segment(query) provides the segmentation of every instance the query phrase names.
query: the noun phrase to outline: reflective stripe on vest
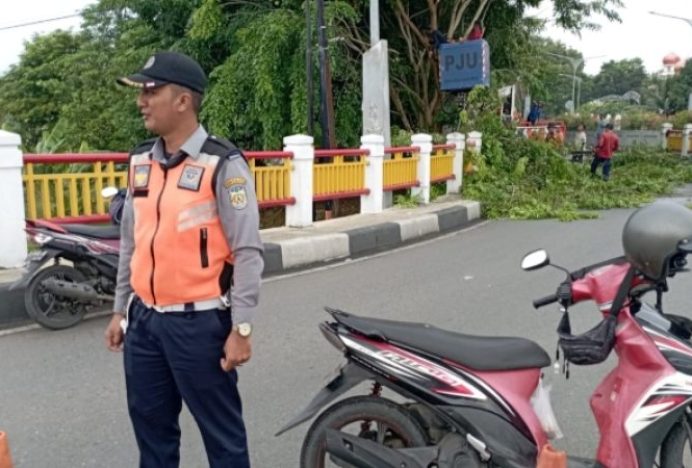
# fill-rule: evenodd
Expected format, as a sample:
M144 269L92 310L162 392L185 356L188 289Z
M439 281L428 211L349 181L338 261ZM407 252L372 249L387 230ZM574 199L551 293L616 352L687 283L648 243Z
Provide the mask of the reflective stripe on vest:
M158 162L152 160L148 152L131 156L129 173L134 209L134 243L135 247L131 261L131 284L135 293L146 303L161 306L199 301L219 297L222 293L220 279L227 264L232 262L232 254L225 237L218 214L211 180L221 157L202 153L196 160L189 157L175 167L164 170Z

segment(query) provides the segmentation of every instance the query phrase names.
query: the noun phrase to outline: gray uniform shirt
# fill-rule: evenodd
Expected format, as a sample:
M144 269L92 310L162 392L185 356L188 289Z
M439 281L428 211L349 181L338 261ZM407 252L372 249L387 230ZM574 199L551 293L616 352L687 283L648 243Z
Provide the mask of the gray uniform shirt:
M261 274L263 270L263 246L259 233L259 214L252 173L240 153L228 157L216 180L216 204L219 216L228 244L234 255L233 287L231 291L231 306L234 323L251 323L258 303ZM120 255L115 296L114 312L124 314L128 299L133 292L130 282L131 269L130 264L133 252L136 247L134 243L134 211L131 191L129 189L123 209L121 225ZM201 125L181 147L180 152L187 153L189 158L196 159L208 135ZM232 205L230 190L223 185L226 180L244 180L246 185L247 205L237 208ZM163 141L160 137L151 149L153 161L165 162L166 158Z

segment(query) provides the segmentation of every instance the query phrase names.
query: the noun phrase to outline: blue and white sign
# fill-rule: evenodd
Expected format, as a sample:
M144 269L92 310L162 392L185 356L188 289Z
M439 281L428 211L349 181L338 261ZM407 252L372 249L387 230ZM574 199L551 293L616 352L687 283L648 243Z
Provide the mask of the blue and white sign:
M490 66L489 47L487 41L481 40L466 41L459 43L450 43L442 44L439 49L439 58L441 90L446 91L458 91L471 89L475 86L488 86L490 82Z

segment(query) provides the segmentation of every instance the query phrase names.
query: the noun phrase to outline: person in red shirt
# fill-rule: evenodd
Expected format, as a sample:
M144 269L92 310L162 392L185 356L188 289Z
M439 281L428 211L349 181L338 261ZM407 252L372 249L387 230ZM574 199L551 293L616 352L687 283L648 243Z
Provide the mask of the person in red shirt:
M484 35L485 31L485 30L479 22L476 22L473 27L467 38L468 41L477 40L482 39Z
M619 139L617 135L613 130L613 123L608 123L605 128L605 130L599 137L595 150L595 154L591 166L591 174L595 176L597 168L601 164L603 164L602 175L605 181L609 180L611 165L611 160L614 153L619 150Z

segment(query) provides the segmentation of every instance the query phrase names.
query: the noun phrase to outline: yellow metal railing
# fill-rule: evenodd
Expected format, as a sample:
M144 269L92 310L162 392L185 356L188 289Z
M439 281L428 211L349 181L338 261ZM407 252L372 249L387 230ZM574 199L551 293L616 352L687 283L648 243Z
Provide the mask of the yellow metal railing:
M368 193L365 184L365 170L367 150L315 150L315 161L313 168L313 200L318 201L354 197Z
M26 155L23 178L26 204L26 218L31 219L41 218L45 219L63 218L69 221L80 217L92 217L95 222L106 216L107 210L105 201L100 194L101 190L107 186L125 187L127 183L127 171L115 166L117 161L128 161L125 154L107 161L101 155L90 160L80 155L58 155L54 156Z
M391 159L384 160L383 176L384 180L383 183L385 191L390 191L413 187L419 185L417 170L418 162L420 157L418 147L394 147L385 149L385 153L392 155Z
M123 187L127 186L127 169L128 155L124 153L98 154L24 155L24 175L25 213L27 219L53 219L64 222L108 222L107 204L100 194L102 189L107 186ZM257 197L260 208L289 205L295 203L295 199L291 196L290 174L292 169L292 153L277 151L269 152L247 152L246 156L255 182Z
M666 149L669 151L679 152L682 151L683 141L683 133L678 130L673 130L668 133L666 140ZM688 152L692 152L692 134L687 138L689 138Z
M455 145L435 145L433 148L433 153L431 159L431 182L441 182L454 178L453 167Z
M291 191L290 176L292 168L292 153L275 151L277 152L249 152L245 153L252 173L253 173L257 199L260 208L264 208L287 205L295 203L295 199L291 195Z

